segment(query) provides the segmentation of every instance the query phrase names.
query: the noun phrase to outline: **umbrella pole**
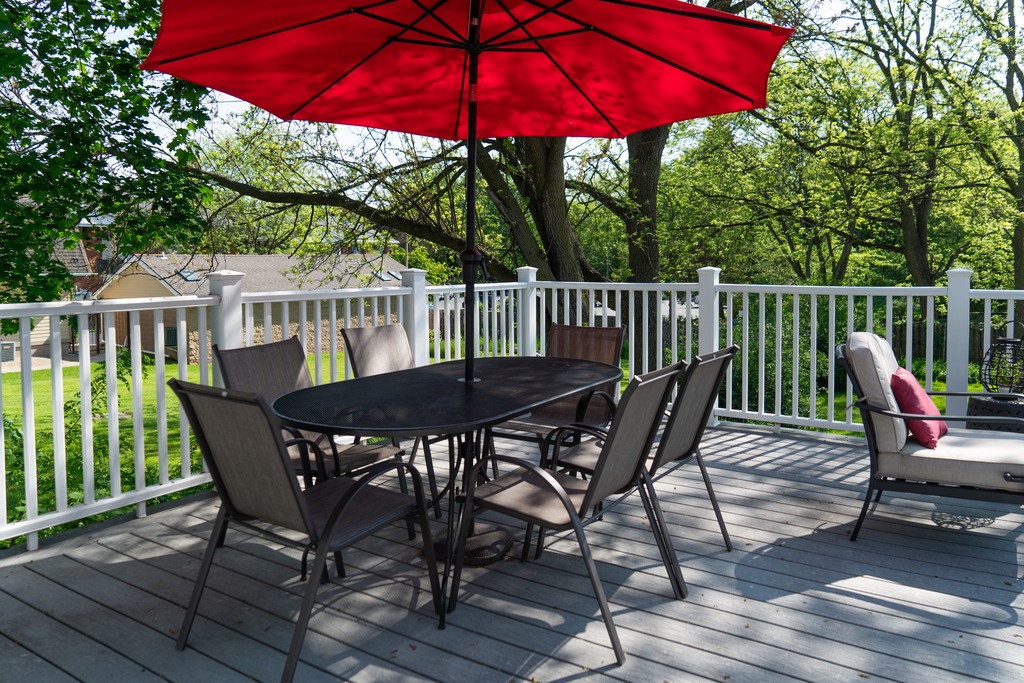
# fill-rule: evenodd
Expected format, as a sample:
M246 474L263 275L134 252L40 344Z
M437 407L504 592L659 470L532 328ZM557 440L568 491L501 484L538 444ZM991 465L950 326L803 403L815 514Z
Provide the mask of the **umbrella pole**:
M470 113L468 122L470 131L467 141L467 177L466 200L467 213L466 222L466 247L461 256L463 267L463 277L465 285L465 373L464 382L480 381L474 377L474 363L476 348L476 318L478 306L475 291L478 269L484 258L476 248L475 238L476 162L475 109L475 102L470 101L469 105Z
M478 270L483 261L483 256L476 248L475 221L477 149L477 109L476 94L478 75L479 51L471 48L469 54L468 74L469 78L467 114L466 247L461 256L465 289L465 376L463 381L468 382L480 381L474 376L474 363L477 346L476 333L476 319L478 308L475 291ZM481 6L479 0L474 0L471 4L470 12L469 41L470 46L479 45L479 26Z

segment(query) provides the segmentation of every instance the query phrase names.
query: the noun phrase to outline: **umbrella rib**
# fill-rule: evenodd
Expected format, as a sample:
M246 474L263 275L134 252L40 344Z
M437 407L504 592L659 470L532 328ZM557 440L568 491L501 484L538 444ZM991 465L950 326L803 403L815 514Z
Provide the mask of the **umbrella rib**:
M391 41L387 41L358 62L314 94L299 106L290 112L289 118L295 118L298 113L311 104L325 93L373 58L389 45Z
M538 45L538 50L545 51L545 48L539 44L539 40L547 41L559 38L569 37L586 33L594 32L595 28L588 26L584 26L577 29L562 31L554 33L545 34L541 36L533 36L523 27L528 36L525 38L519 38L498 43L489 42L484 45L484 51L525 51L523 50L516 50L512 46L523 43L533 43Z
M462 77L460 83L460 89L458 101L458 105L456 109L456 116L454 134L457 138L463 108L462 105L465 99L466 93L466 87L469 79L467 78L468 62L469 57L468 52L463 54ZM467 154L470 152L467 147Z
M515 16L508 7L507 8L501 0L496 0L498 5L504 10L507 15L513 19L516 23L504 31L489 38L486 44L491 44L499 40L503 37L521 29L525 30L528 25L555 12L560 9L574 0L563 0L555 5L550 6L540 4L532 0L526 0L527 3L533 5L541 10L536 14L523 20Z
M574 87L593 109L608 125L611 129L615 131L617 137L621 137L621 132L619 129L603 111L582 88L552 56L548 51L543 50L545 55L569 83Z
M557 10L553 10L553 13L562 18L579 25L582 29L591 31L636 52L691 76L723 91L744 100L753 105L755 100L751 97L705 75L644 48L637 44L623 39L602 29L586 23L577 18ZM551 34L555 37L563 37L567 34ZM535 40L547 39L546 35ZM704 15L696 15L697 18Z
M520 41L509 41L509 44L520 42L526 42L532 40L536 45L538 49L576 90L592 108L618 136L621 136L621 131L573 78L540 42L540 38L532 36L527 26L521 24L519 28L529 37ZM566 33L570 35L588 31L588 26ZM562 33L551 36L562 37ZM544 36L545 40L549 36Z
M399 42L423 44L438 47L464 47L464 39L458 36L458 40L450 38L436 32L427 30L414 25L373 14L369 12L357 11L359 15L403 30L402 32L388 38L388 42ZM417 41L401 38L402 33L407 31L414 32L435 39L434 41L424 39ZM417 21L421 21L425 17L421 16Z
M767 32L771 32L774 28L769 24L732 15L720 16L716 14L711 15L690 10L655 6L633 0L601 0L602 2L669 14L720 23Z
M622 39L601 29L593 28L595 32L609 39L637 52L678 70L721 90L744 100L754 106L755 101L752 97L736 90L714 79L648 50L634 43Z
M445 47L454 47L459 46L458 42L446 38L442 35L419 28L415 24L421 21L428 15L433 17L443 26L452 30L444 21L437 17L433 10L414 0L417 5L422 9L424 14L409 24L399 22L371 13L365 8L352 8L352 12L373 20L393 25L404 30L394 36L390 36L377 48L314 94L290 113L289 117L294 118L297 114L369 61L394 42L417 42L434 46ZM416 41L401 38L402 32L411 31L436 38L438 42L424 41ZM439 0L435 6L439 6L447 0Z
M454 42L465 42L466 36L460 33L457 29L452 26L436 13L436 9L445 4L449 0L438 0L432 7L428 7L419 0L412 0L414 4L421 8L425 14L430 16L439 24L449 31L455 38ZM408 28L413 29L414 28L411 24ZM422 20L422 16L417 22ZM421 32L427 33L421 29Z
M349 9L313 19L289 25L225 43L205 48L173 57L163 58L156 62L157 65L164 65L248 43L290 31L333 20L358 11L355 7ZM397 0L382 0L366 7L382 6L394 3Z

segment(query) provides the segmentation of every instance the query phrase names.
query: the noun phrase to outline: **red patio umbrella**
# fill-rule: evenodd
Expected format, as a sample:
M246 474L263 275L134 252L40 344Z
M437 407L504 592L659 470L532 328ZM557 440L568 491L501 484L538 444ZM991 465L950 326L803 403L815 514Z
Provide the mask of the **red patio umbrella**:
M161 25L155 46L143 65L236 96L283 118L366 126L441 138L466 140L468 161L466 250L462 254L467 301L475 301L476 270L482 259L475 247L475 158L477 137L528 136L618 137L676 121L765 106L767 79L777 54L792 30L674 0L290 0L164 0ZM466 315L466 380L473 380L474 318Z

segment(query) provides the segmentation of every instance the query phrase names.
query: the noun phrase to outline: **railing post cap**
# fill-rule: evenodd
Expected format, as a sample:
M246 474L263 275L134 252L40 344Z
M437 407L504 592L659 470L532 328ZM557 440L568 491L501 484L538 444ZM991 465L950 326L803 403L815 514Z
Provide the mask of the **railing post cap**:
M207 278L214 279L239 279L244 277L244 273L227 269L210 272Z

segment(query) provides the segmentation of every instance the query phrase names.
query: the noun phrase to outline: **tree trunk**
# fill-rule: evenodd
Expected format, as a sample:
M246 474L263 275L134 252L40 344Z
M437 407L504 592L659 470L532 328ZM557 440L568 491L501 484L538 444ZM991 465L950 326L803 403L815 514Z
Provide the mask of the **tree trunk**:
M577 236L573 233L569 219L565 185L564 160L566 139L555 137L527 137L515 139L523 162L523 172L532 187L528 193L530 210L546 251L546 258L555 279L562 281L583 281L582 249Z
M1012 241L1014 284L1014 289L1024 290L1024 170L1021 171L1018 193L1016 199L1016 206L1017 210L1014 222ZM1016 301L1013 319L1024 325L1024 301ZM1010 333L1016 336L1024 327L1015 326L1016 330Z
M527 265L538 269L538 279L551 281L555 279L551 266L546 259L544 250L538 242L530 225L518 202L517 197L494 161L485 149L481 148L478 154L478 167L487 187L488 196L509 227L510 235Z
M628 163L628 196L629 202L624 219L628 246L629 282L658 282L660 278L660 250L657 232L657 202L663 150L667 142L671 126L666 125L627 136ZM660 295L653 293L637 293L633 298L632 304L636 311L644 311L643 298L649 298L647 311L655 312L645 320L649 340L657 339L658 327L662 324ZM650 343L643 368L644 372L662 366L663 350Z
M902 250L904 255L908 270L915 286L934 286L935 280L929 261L928 224L932 200L926 196L900 202L900 220L903 238Z
M625 221L631 282L657 282L660 278L660 265L659 242L656 232L658 187L660 178L662 155L672 126L666 125L627 136L627 144L629 165L628 174L629 185L628 190L630 205Z

